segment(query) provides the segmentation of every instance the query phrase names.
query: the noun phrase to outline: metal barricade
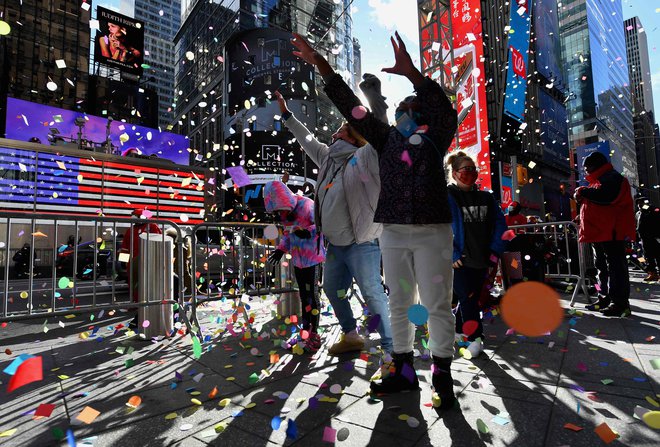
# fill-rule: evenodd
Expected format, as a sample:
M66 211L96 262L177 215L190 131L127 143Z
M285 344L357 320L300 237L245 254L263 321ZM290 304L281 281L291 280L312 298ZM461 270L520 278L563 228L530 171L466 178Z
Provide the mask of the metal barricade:
M295 291L291 271L286 260L273 267L267 263L267 258L275 249L264 236L264 231L268 224L258 223L219 222L212 223L197 224L192 230L192 272L195 283L191 301L192 313L191 320L196 320L196 306L204 302L272 294L286 294Z
M178 282L178 286L170 299L155 296L146 288L146 297L138 303L136 289L130 285L137 279L137 266L134 260L142 258L148 265L151 252L136 253L135 243L140 233L164 233L168 231L176 238L174 246L175 256L183 259L183 234L178 225L168 220L65 215L0 212L0 276L2 283L0 294L0 321L16 321L98 311L127 309L166 304L177 304L180 308L179 319L193 332L186 314L182 280ZM177 272L180 279L184 277L183 263L179 262ZM39 266L34 263L37 251L42 254ZM43 260L43 253L50 253L50 259ZM128 244L124 243L124 236L131 239ZM161 259L172 259L164 254Z
M579 291L582 290L589 303L589 279L587 275L587 269L593 265L592 255L589 245L578 242L578 225L571 221L557 222L541 223L511 226L508 228L516 232L523 229L526 234L530 233L542 236L548 245L547 249L556 251L549 255L552 262L545 262L545 277L551 279L575 281L572 291L570 306L573 307Z

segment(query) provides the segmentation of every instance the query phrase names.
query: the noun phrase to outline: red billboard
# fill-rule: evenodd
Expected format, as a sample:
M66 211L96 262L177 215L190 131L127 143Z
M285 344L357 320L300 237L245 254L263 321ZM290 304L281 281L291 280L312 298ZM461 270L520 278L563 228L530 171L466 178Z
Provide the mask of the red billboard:
M465 151L476 159L480 170L478 183L485 189L491 189L490 155L489 151L487 105L486 97L482 29L481 0L451 0L450 11L454 57L454 65L451 69L455 81L456 97L458 117L458 137L452 144L450 151L458 149ZM449 50L449 43L443 40L442 45L445 55Z

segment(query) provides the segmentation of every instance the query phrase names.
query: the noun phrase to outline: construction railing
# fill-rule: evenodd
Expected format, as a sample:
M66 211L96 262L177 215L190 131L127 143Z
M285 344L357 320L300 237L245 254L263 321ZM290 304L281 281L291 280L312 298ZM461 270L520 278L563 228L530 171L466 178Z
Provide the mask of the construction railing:
M154 219L120 218L66 215L0 212L0 275L2 286L0 290L0 321L15 321L105 310L133 309L145 306L170 304L185 308L183 281L179 281L171 296L154 296L147 280L141 288L145 295L138 298L136 286L138 265L144 263L149 267L156 259L173 261L172 253L150 253L151 249L138 254L140 233L159 233L174 240L174 258L183 259L183 247L184 235L178 225L168 220ZM174 273L184 279L183 262L176 263ZM179 321L191 327L184 311L179 311ZM37 253L41 253L39 262L35 262ZM161 244L163 252L167 244Z
M538 256L544 259L535 260L543 263L545 270L545 279L571 282L572 294L570 305L574 306L577 296L580 291L584 293L586 301L590 302L589 293L590 279L587 274L589 268L593 266L592 253L589 245L578 242L578 225L571 221L564 221L560 222L538 223L508 227L519 237L525 239L525 248L539 252ZM521 263L536 261L522 258Z

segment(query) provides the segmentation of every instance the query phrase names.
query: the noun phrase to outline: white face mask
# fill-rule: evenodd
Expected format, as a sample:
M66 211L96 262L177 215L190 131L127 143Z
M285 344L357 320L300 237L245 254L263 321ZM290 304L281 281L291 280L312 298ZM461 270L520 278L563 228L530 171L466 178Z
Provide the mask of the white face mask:
M508 212L511 213L514 211L514 207L513 206L509 206L508 208Z

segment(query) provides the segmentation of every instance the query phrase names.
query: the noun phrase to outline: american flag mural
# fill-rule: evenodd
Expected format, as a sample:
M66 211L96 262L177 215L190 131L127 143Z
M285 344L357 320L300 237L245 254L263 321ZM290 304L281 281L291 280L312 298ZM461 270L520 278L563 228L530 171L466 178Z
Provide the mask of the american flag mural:
M117 217L129 217L135 208L147 208L155 217L172 220L178 223L193 224L203 221L205 197L205 170L186 167L148 167L123 161L129 159L116 157L119 161L96 160L91 152L88 157L76 157L46 152L39 152L5 147L0 149L0 208L4 211L18 211L44 213L98 215Z

